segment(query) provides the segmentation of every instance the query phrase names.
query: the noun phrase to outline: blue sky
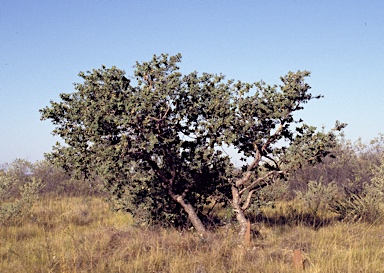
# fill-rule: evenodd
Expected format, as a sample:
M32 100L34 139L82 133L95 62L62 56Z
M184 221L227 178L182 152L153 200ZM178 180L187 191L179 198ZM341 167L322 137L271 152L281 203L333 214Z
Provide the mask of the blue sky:
M44 152L48 152L58 139L51 135L53 127L49 121L41 121L38 110L48 105L50 100L58 101L60 93L74 92L73 83L81 81L77 73L104 65L120 67L132 76L135 61L147 61L155 54L166 53L175 54L180 52L183 56L181 67L183 72L187 73L195 70L199 72L222 73L228 77L248 82L263 80L270 84L279 83L279 77L290 71L307 70L313 72L309 81L314 94L323 94L325 98L308 104L301 114L307 124L331 129L336 119L349 124L345 131L347 138L354 141L360 137L367 142L384 131L384 1L300 1L296 0L288 1L145 1L34 1L0 0L0 163L11 162L17 157L33 161L43 159Z

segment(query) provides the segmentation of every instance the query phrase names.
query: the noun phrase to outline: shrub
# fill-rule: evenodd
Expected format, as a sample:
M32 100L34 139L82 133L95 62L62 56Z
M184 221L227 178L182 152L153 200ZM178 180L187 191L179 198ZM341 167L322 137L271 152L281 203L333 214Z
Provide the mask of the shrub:
M11 193L13 189L14 184L20 184L15 179L5 173L1 173L0 176L0 225L8 224L13 223L20 219L29 212L31 208L34 201L36 200L39 190L42 186L41 180L32 177L30 181L20 186L19 187L18 192L21 197L13 201L10 201Z
M354 221L359 221L376 222L382 219L383 211L380 205L384 200L384 154L382 154L380 161L381 161L381 165L373 167L373 176L370 183L364 183L361 190L357 189L353 189L346 187L344 189L345 193L342 199L338 200L335 200L331 206L332 210L338 213L343 220Z
M345 187L345 193L344 197L339 200L335 200L330 206L331 210L339 214L342 220L351 221L358 221L375 222L382 216L382 212L375 194L374 196L371 192L364 188L361 193L355 192Z
M308 181L308 188L306 192L296 191L296 195L298 199L302 201L305 208L310 212L312 216L317 216L319 211L325 211L330 203L334 201L337 194L337 187L335 183L331 183L327 185L324 185L322 179L318 181Z

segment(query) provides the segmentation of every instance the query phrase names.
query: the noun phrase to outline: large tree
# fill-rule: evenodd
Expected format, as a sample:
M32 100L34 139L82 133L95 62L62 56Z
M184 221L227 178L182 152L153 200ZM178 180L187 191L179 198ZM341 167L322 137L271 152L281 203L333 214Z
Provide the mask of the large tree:
M141 207L150 212L149 218L164 219L168 217L172 221L181 221L177 217L186 213L190 221L200 234L206 230L201 219L203 211L201 206L207 203L210 197L220 198L220 190L228 186L225 175L228 159L215 149L220 137L206 129L214 123L210 116L221 111L221 96L229 86L222 83L223 77L205 73L200 76L195 72L185 76L180 73L177 65L182 55L170 56L156 56L149 62L137 63L133 79L135 86L124 76L125 72L114 67L109 69L104 66L100 69L78 74L85 82L74 85L76 92L69 94L60 94L61 102L51 102L51 106L41 110L42 119L51 119L55 126L53 133L64 139L66 145L62 146L58 143L48 156L52 161L68 170L90 177L98 177L104 180L107 187L115 199L123 199L123 205L134 213Z
M335 132L316 132L315 128L302 124L300 120L295 120L293 114L302 108L303 104L321 96L312 96L304 80L310 73L304 72L290 73L282 79L281 87L266 85L262 82L251 84L224 80L224 76L205 73L198 75L197 71L186 75L181 74L177 65L181 60L181 55L171 56L154 56L150 62L137 63L133 78L125 78L125 72L114 67L95 70L78 74L85 81L75 85L75 93L60 95L61 102L51 102L51 106L41 110L42 119L51 119L55 126L53 133L65 139L65 146L57 144L49 155L50 159L66 169L90 177L102 178L112 197L120 201L121 206L135 214L141 209L149 213L149 219L160 221L171 217L172 221L182 221L185 214L199 233L206 231L202 220L204 207L209 200L222 198L230 200L240 226L240 236L244 233L247 220L245 214L253 200L255 192L280 177L300 167L303 162L313 163L321 160L335 144ZM245 164L239 173L234 171L228 155L222 153L218 147L228 145L242 154Z

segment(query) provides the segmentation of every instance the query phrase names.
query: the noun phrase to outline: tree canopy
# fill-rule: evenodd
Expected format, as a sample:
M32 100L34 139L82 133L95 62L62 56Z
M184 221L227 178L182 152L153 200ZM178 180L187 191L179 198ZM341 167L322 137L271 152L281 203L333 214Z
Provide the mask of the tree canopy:
M294 116L309 100L321 98L309 93L310 86L304 80L310 73L306 71L290 72L281 78L282 84L270 86L263 82L249 83L225 79L223 75L193 72L183 76L178 66L181 61L181 55L171 56L154 56L150 62L137 63L132 77L125 76L125 72L115 67L107 68L103 65L100 69L79 73L84 82L76 84L74 93L60 95L61 102L51 101L51 105L40 110L43 120L50 119L55 126L53 133L65 141L64 146L57 143L47 158L65 169L90 178L97 177L103 180L115 205L149 221L183 224L188 219L199 233L205 232L203 207L211 200L220 200L231 204L241 227L240 234L245 230L246 218L244 213L253 201L255 191L298 168L305 162L316 163L326 156L335 145L336 131L343 128L344 124L337 123L335 129L328 132L316 132L316 128L303 124L301 119L296 120ZM244 165L239 172L233 165L228 154L222 152L219 146L230 146L243 155Z

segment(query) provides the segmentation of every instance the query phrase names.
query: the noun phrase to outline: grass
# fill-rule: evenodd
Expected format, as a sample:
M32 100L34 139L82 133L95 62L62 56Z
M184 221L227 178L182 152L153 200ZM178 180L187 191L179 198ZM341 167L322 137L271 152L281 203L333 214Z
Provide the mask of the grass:
M33 207L30 214L18 224L0 227L0 272L164 272L170 273L183 272L201 273L232 272L293 272L292 255L294 249L300 249L305 259L306 272L383 272L384 256L384 226L380 224L348 223L325 221L323 225L315 226L298 221L293 224L289 221L292 210L282 208L266 212L263 219L252 226L259 231L252 240L250 247L246 249L238 245L235 226L222 227L203 238L191 232L170 229L139 227L128 214L112 212L102 199L94 197L81 198L50 198L39 200Z

